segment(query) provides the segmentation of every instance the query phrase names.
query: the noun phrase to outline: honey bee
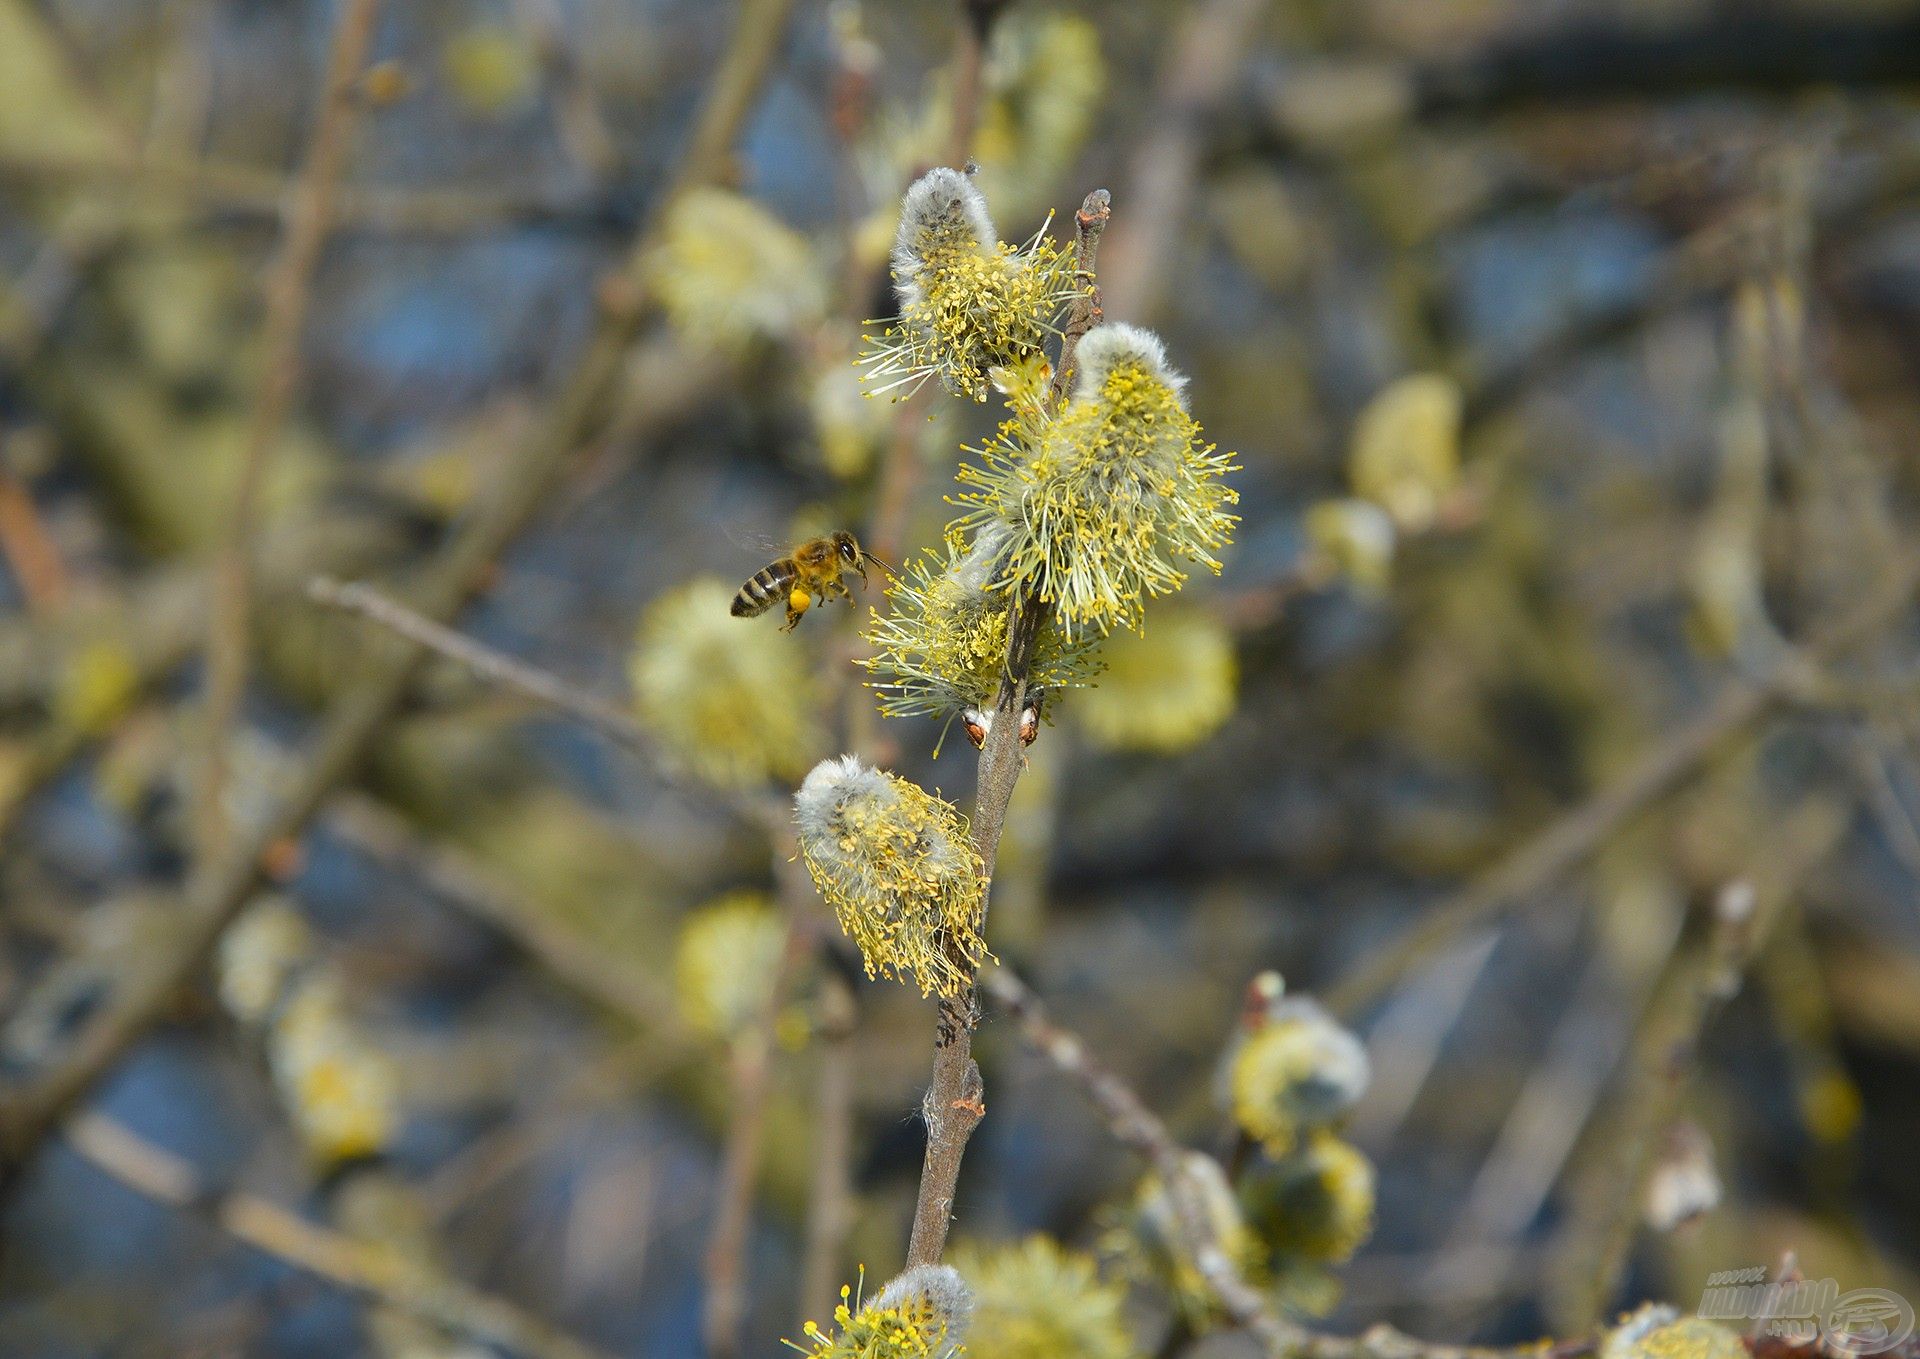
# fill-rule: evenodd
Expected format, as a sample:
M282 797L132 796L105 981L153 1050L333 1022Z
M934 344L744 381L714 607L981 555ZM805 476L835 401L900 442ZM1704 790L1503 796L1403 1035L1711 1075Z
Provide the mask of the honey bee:
M756 617L784 601L786 613L782 631L791 631L816 600L829 600L837 596L853 599L841 577L848 567L858 571L864 584L867 579L866 569L868 562L887 568L861 546L852 533L843 530L799 544L789 555L772 562L742 584L729 609L734 617Z

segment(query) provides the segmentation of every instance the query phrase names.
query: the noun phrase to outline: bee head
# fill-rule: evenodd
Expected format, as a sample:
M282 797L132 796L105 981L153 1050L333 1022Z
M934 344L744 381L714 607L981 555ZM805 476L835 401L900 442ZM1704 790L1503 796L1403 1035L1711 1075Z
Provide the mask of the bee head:
M842 530L833 534L833 544L838 555L849 565L860 565L861 549L852 533Z

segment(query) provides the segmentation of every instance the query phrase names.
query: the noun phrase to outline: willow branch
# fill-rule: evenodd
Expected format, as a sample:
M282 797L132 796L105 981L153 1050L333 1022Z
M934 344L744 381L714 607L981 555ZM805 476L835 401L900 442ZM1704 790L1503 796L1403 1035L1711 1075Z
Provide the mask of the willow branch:
M1241 67L1253 28L1269 6L1262 0L1206 0L1191 7L1158 77L1146 131L1133 152L1123 187L1129 215L1126 230L1114 243L1104 287L1116 314L1143 318L1154 310L1161 264L1198 196L1194 192L1209 114L1226 98Z
M1569 1232L1576 1244L1566 1252L1565 1320L1582 1326L1598 1319L1617 1289L1643 1212L1662 1137L1679 1116L1697 1068L1701 1035L1733 996L1802 879L1832 852L1850 824L1850 813L1817 796L1777 823L1741 878L1721 888L1708 908L1705 924L1666 978L1635 1032L1627 1085L1617 1101L1618 1115L1604 1142L1612 1151L1603 1173L1593 1181L1584 1224Z
M1146 1160L1167 1187L1190 1257L1232 1322L1256 1338L1272 1359L1497 1359L1500 1355L1571 1356L1591 1347L1584 1341L1546 1349L1536 1344L1511 1351L1430 1343L1379 1325L1355 1338L1314 1333L1276 1314L1265 1297L1243 1278L1223 1248L1194 1187L1191 1165L1198 1153L1183 1146L1129 1085L1099 1060L1077 1035L1053 1022L1037 994L1011 970L1001 965L982 975L981 987L1018 1022L1024 1040L1073 1082L1104 1117L1111 1136Z
M463 632L440 623L364 583L345 583L317 576L307 583L307 597L317 604L355 615L462 667L485 682L562 713L647 761L656 772L706 797L718 799L743 820L782 836L788 832L785 804L746 791L723 791L676 776L672 763L663 757L650 731L620 705L548 670L500 651Z
M810 946L804 908L812 892L798 866L777 861L787 922L786 940L777 970L759 1013L731 1045L729 1077L731 1100L715 1193L716 1204L705 1261L705 1293L702 1322L706 1359L737 1359L742 1349L740 1332L747 1305L745 1257L751 1227L754 1190L760 1169L772 1091L773 1062L778 1017ZM775 840L785 855L787 841Z
M248 427L226 534L217 559L207 641L206 751L198 797L197 869L204 873L228 850L231 829L222 804L227 778L228 749L246 680L259 500L269 458L280 438L300 376L302 334L311 300L313 279L331 222L334 198L358 104L353 94L367 57L380 0L350 0L336 26L324 83L322 101L283 245L267 281L263 368Z
M937 1263L944 1249L959 1173L967 1142L985 1114L983 1080L971 1054L971 1036L978 1017L977 1000L970 988L963 996L940 998L932 1076L922 1107L927 1130L927 1145L907 1255L907 1267ZM1028 594L1011 605L1008 647L993 721L980 753L972 834L986 877L991 879L1008 806L1025 763L1019 735L1033 653L1051 612L1048 603ZM1076 217L1076 269L1086 285L1072 307L1055 375L1069 372L1079 340L1101 314L1100 290L1093 283L1099 242L1111 209L1107 191L1098 189L1088 195ZM1062 383L1053 394L1056 408L1066 387Z
M509 1302L479 1291L376 1243L359 1241L310 1221L271 1201L248 1194L214 1192L187 1162L102 1115L90 1114L73 1122L69 1142L85 1160L147 1198L202 1217L238 1241L329 1283L479 1343L500 1346L533 1359L605 1359L602 1354Z
M61 1062L0 1105L0 1173L11 1173L138 1039L158 1021L172 995L189 980L256 888L262 858L275 844L299 832L332 791L356 773L428 653L416 643L400 641L381 656L373 674L335 704L307 764L284 802L191 889L180 932L169 951L154 956L88 1023ZM534 514L573 453L599 430L620 387L628 350L646 316L645 296L637 283L624 290L625 304L605 307L596 330L540 424L508 456L489 497L453 535L425 572L414 602L421 613L440 622L451 617L486 580L496 557ZM711 148L730 146L783 33L792 0L749 0L698 120L690 151L669 199L718 169L721 156ZM634 247L636 260L652 247L651 231Z
M359 616L460 665L483 680L574 717L587 726L638 752L651 753L646 729L623 708L548 671L498 651L457 630L434 621L364 583L344 583L322 575L308 582L307 595L313 602Z
M917 393L899 404L881 468L868 540L874 552L883 560L899 562L922 469L920 443L927 397ZM982 102L985 51L994 25L1010 0L959 0L945 164L957 168L969 165ZM863 278L850 292L849 305L864 306L862 299L870 290ZM849 236L849 257L856 255ZM864 313L855 311L855 326Z
M46 187L92 193L137 190L137 201L177 204L199 217L212 216L247 227L290 227L299 201L293 184L277 170L218 158L183 159L151 150L90 154L12 147L0 154L0 184L26 191ZM404 186L342 183L336 187L331 218L334 231L437 237L534 226L567 227L590 232L631 231L631 216L612 194L603 193L560 193L508 186L486 189L428 185ZM126 223L125 231L178 231L181 222Z
M820 1067L815 1080L814 1155L804 1233L797 1327L829 1308L840 1277L841 1258L853 1218L852 1158L853 1154L855 1071L853 1039L858 1024L855 991L844 977L830 973L822 984L818 1018Z
M995 23L1011 0L959 0L959 26L954 63L954 84L945 164L960 168L970 161L983 98L985 56Z
M1566 813L1462 889L1428 911L1420 923L1380 951L1327 993L1329 1005L1350 1016L1374 1002L1407 970L1442 949L1466 931L1517 909L1601 848L1617 830L1684 783L1728 745L1806 694L1813 675L1844 653L1876 636L1906 608L1920 579L1920 560L1907 560L1887 572L1874 594L1757 679L1731 681L1701 716L1659 742L1621 777Z

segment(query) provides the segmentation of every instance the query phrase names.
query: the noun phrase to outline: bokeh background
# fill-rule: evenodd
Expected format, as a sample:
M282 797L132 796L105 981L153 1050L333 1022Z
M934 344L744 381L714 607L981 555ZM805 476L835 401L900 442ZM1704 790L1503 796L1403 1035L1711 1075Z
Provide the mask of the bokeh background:
M166 987L63 1124L20 1146L0 1210L0 1354L25 1356L380 1355L697 1354L721 1171L749 1087L766 1109L744 1245L742 1353L771 1355L856 1272L897 1269L918 1175L932 1011L910 988L868 980L744 800L783 797L813 758L855 747L966 804L974 753L924 720L879 721L849 662L877 587L784 636L699 609L806 533L849 526L894 562L939 542L954 466L998 414L952 398L862 403L851 365L866 319L889 314L883 260L900 188L948 146L969 5L452 0L374 6L367 53L336 85L337 189L315 214L316 139L349 0L0 0L0 1108L30 1092L206 922L207 634L249 447L261 446L249 667L212 823L268 845L260 887L184 987ZM1098 689L1056 697L1017 794L992 903L991 944L1193 1146L1228 1146L1215 1072L1257 972L1324 998L1369 1042L1375 1077L1346 1134L1377 1166L1377 1224L1317 1324L1348 1333L1381 1319L1441 1340L1567 1334L1646 1296L1693 1304L1709 1271L1779 1265L1920 1299L1920 762L1912 583L1920 373L1920 8L1891 0L1201 0L1120 5L1021 0L993 16L971 149L1003 234L1020 241L1098 186L1114 194L1101 268L1108 315L1162 332L1210 439L1239 453L1242 524L1224 570L1152 610L1144 639L1116 639ZM1097 1251L1142 1169L991 1005L978 1043L990 1105L962 1176L955 1239L994 1244L1037 1231ZM275 820L393 654L384 629L307 599L315 574L370 580L631 713L639 749L436 659L298 819ZM1703 924L1730 892L1751 891L1764 926L1741 987L1685 1042ZM791 679L634 707L630 671L742 647ZM768 46L723 146L689 144L730 46L757 23ZM1715 1206L1671 1232L1640 1226L1640 1144L1660 1174L1719 1180ZM293 1210L280 1251L235 1243L235 1202ZM1143 1283L1127 1302L1141 1355L1170 1331L1166 1296ZM341 1286L370 1258L412 1269L401 1303ZM507 531L450 577L447 551L507 500ZM274 302L316 220L309 297ZM701 765L713 743L744 745L745 778ZM745 1021L780 975L772 1024Z

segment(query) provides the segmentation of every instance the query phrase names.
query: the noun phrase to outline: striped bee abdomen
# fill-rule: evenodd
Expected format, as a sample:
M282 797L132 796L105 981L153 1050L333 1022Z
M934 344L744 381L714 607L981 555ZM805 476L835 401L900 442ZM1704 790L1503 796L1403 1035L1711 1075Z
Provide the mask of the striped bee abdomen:
M785 601L797 573L792 559L781 559L762 569L742 585L732 601L730 612L734 617L754 617Z

